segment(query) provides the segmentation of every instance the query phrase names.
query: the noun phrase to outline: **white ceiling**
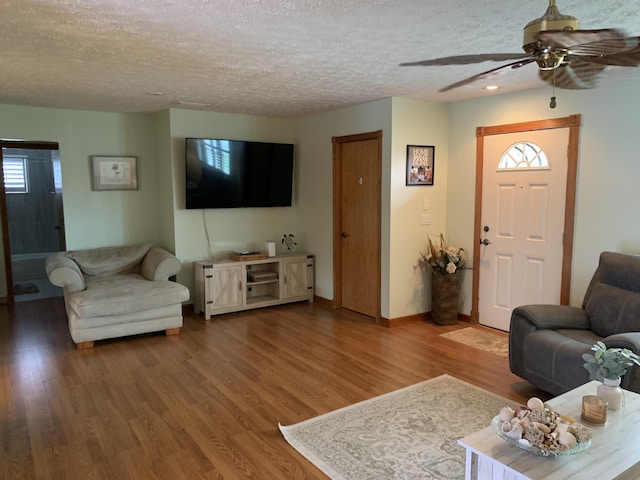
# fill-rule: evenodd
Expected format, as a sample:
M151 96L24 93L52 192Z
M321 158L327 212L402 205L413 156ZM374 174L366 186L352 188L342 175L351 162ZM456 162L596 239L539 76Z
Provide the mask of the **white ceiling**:
M156 111L176 106L178 101L207 103L210 107L182 106L222 112L297 117L393 96L449 102L487 95L482 81L442 94L439 88L501 64L495 63L442 67L399 67L398 63L451 55L521 51L523 25L545 13L547 0L2 0L0 8L0 103L88 110L128 112ZM640 35L640 0L557 0L560 12L578 17L583 29L617 27L632 35ZM542 86L534 64L498 75L492 82L502 84L501 93ZM640 78L639 68L616 68L634 79Z

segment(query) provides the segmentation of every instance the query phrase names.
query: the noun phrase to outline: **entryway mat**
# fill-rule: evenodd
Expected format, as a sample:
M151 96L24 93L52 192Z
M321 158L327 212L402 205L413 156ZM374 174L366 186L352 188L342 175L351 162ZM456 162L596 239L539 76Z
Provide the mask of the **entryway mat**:
M443 337L502 357L508 358L508 337L478 328L469 327L445 333L439 335Z
M39 292L38 287L33 283L22 283L18 284L14 284L14 295L19 295L34 294Z

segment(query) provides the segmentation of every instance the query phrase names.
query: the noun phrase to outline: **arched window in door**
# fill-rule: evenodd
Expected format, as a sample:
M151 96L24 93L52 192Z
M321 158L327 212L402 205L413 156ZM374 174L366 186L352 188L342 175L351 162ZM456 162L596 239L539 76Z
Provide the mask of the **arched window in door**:
M537 145L531 142L526 141L522 141L508 147L501 157L498 168L498 170L544 169L549 169L549 163L546 155L542 149Z

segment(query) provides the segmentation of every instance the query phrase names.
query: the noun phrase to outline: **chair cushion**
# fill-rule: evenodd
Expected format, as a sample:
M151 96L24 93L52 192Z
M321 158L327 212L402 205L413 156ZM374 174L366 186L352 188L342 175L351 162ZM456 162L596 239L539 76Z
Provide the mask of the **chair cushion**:
M640 331L640 295L636 292L601 283L593 285L588 299L585 304L585 310L589 318L591 330L599 336L604 337L618 333Z
M84 275L92 276L109 275L119 273L139 272L141 262L151 247L151 244L141 244L139 245L133 245L113 247L108 247L85 250L73 251L68 253L67 256L76 262Z
M623 289L640 293L640 256L613 252L602 252L600 258L596 277L599 282Z
M590 352L590 348L599 338L592 332L588 330L562 329L558 330L535 330L525 337L523 346L524 372L518 373L537 387L556 395L586 383L589 379L589 373L583 367L582 354Z
M70 306L77 315L82 318L126 314L181 303L189 299L189 290L183 285L169 281L158 281L150 282L138 274L120 274L97 277L87 277L86 282L87 286L85 290L73 293L68 296Z

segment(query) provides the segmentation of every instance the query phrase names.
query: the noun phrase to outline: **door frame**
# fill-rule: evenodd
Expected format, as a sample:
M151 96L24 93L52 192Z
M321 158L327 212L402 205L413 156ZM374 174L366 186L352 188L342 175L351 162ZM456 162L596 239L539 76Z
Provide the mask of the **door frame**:
M581 124L581 114L575 114L565 117L518 123L484 127L476 127L476 174L475 197L474 230L474 246L472 287L471 323L479 325L479 292L480 270L480 257L477 253L481 238L481 226L484 158L484 140L486 136L550 129L569 128L567 159L567 172L565 198L562 270L561 276L560 299L560 305L568 305L570 300L575 214L577 183L577 173L579 146L579 132Z
M332 137L333 161L333 285L334 291L333 308L342 308L342 243L341 239L342 213L342 180L341 173L342 157L341 144L345 143L370 140L378 140L378 150L382 153L382 142L383 130L379 130L372 132L336 137ZM376 321L380 322L381 316L381 217L374 233L378 241L378 250L375 261L376 278L374 279L376 304ZM375 209L381 216L381 192L378 188ZM382 170L382 158L380 157L377 162L378 178L381 178Z
M6 193L3 179L0 183L0 223L2 230L3 253L5 262L5 275L7 283L7 296L0 299L0 303L15 304L15 298L13 284L13 274L11 257L10 238ZM2 166L3 158L3 149L7 148L35 150L54 150L59 151L59 146L58 142L7 140L0 139L0 167ZM60 227L64 230L64 222Z

